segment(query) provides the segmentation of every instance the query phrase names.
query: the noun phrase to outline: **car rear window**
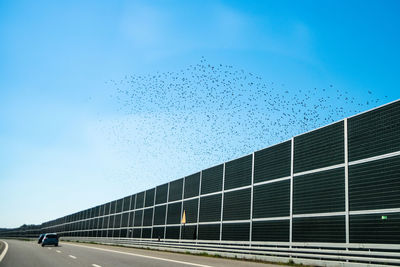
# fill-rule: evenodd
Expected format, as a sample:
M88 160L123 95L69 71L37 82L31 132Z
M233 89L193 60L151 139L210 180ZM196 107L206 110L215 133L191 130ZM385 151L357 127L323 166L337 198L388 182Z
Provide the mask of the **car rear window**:
M57 238L57 235L52 235L54 234L50 235L46 235L47 238Z

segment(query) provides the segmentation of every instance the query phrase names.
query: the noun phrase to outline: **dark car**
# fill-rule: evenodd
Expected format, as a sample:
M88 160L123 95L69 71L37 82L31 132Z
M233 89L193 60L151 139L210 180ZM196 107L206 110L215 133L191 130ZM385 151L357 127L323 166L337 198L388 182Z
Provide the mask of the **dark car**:
M44 237L42 243L42 247L44 247L46 245L51 245L58 246L58 243L59 239L57 234L55 233L46 233Z
M45 235L46 234L40 234L39 238L38 239L38 244L41 244L43 239Z

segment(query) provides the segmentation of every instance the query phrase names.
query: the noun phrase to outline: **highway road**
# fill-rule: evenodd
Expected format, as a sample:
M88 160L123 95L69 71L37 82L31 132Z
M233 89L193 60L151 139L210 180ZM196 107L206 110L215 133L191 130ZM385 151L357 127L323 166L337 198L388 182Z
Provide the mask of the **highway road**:
M59 247L50 246L42 247L34 241L4 240L8 245L8 250L3 259L0 263L0 267L36 267L34 266L47 267L82 266L89 267L130 267L134 266L141 267L177 267L181 266L202 267L248 267L280 267L283 265L278 265L241 261L217 258L165 252L122 247L88 244L83 244L60 242Z

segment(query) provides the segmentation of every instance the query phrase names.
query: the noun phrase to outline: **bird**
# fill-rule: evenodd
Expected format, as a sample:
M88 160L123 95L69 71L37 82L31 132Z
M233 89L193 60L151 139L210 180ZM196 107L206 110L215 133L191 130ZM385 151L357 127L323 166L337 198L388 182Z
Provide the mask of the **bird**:
M190 154L190 161L198 163L196 171L211 165L224 162L289 139L294 136L334 122L382 103L380 98L371 98L373 92L368 89L366 98L362 100L354 97L346 90L335 87L335 90L326 90L325 87L334 88L333 83L327 83L327 86L306 88L291 88L286 81L272 81L266 78L268 73L259 73L247 71L242 67L229 64L211 62L202 56L199 61L183 67L177 71L161 70L145 74L130 73L122 76L121 80L109 80L105 82L111 89L110 99L116 108L117 118L111 124L104 127L109 137L123 155L134 158L127 169L133 172L137 166L163 158L168 151L178 151L176 161L167 162L158 169L154 167L154 172L164 173L168 167L179 172L180 165L175 162L184 162Z

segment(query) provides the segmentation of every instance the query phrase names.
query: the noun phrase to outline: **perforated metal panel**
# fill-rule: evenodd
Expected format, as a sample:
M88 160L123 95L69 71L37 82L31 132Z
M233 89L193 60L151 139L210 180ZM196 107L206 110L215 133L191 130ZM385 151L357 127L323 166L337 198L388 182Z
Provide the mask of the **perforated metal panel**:
M137 228L133 229L133 238L139 238L141 237L141 233L142 229L140 228Z
M225 224L226 223L222 224L222 240L232 240L243 241L247 241L249 240L250 224L248 223L233 223Z
M131 196L127 196L129 197L125 197L123 201L123 211L128 211L130 208Z
M136 199L136 203L135 207L136 209L143 208L144 206L144 192L140 192L142 193L138 193Z
M130 205L131 208L129 209L134 210L135 209L136 199L136 194L135 194L131 196L131 207Z
M149 207L154 205L155 189L154 187L153 189L147 190L145 196L145 207Z
M112 201L110 207L110 214L115 214L116 210L116 201Z
M321 128L294 138L294 172L296 173L305 171L334 165L344 163L344 122L342 121L337 123Z
M164 239L164 228L166 227L153 227L153 233L152 238L157 238L155 239L161 238L159 239Z
M103 230L102 232L101 230L101 236L103 237L107 237L107 230ZM72 235L73 237L73 234Z
M168 204L167 223L168 224L179 224L181 220L181 209L182 203L180 202L176 202L178 203Z
M119 238L120 236L120 230L113 230L112 232L112 236L115 238Z
M156 189L156 204L161 204L167 202L168 184L163 184L165 185L157 186Z
M205 224L207 225L202 224L200 226L199 224L198 235L198 239L201 240L219 240L220 234L220 224Z
M115 215L111 215L109 221L109 223L108 228L114 228L114 225ZM81 222L81 225L80 230L82 230L83 226L83 222Z
M128 225L129 213L123 213L122 216L121 223L121 227L127 227Z
M155 207L154 218L154 225L164 225L165 223L166 209L166 205L161 205L163 206L159 206Z
M293 242L320 242L343 243L346 241L345 234L345 216L330 216L328 217L316 217L294 218L293 221Z
M350 215L350 242L355 243L366 243L389 244L398 244L400 241L400 213L377 213L379 214L357 215Z
M257 221L253 222L252 227L252 241L268 241L287 242L289 241L290 221L288 220L281 220L277 221Z
M122 215L120 214L116 215L115 216L114 228L120 228L121 226L121 219Z
M221 194L218 194L214 195L205 197L201 197L200 202L200 210L199 221L202 222L207 222L220 221L221 219L221 206L222 196Z
M170 183L169 194L169 202L178 200L182 199L183 182L183 178L176 180Z
M400 150L400 101L396 102L376 109L348 119L348 134L349 156L349 160L352 161L398 151Z
M110 203L106 203L105 206L105 211L104 215L109 215L110 213L110 207L111 203L109 202ZM74 218L74 222L76 220L78 220L78 218Z
M135 226L142 226L142 222L143 210L139 210L135 211L134 227Z
M153 212L153 208L147 208L149 209L145 209L144 212L143 226L152 226Z
M151 230L153 229L149 228L143 228L142 231L142 238L151 238Z
M396 208L400 208L400 156L355 165L349 167L349 202L350 210L368 210L375 209Z
M225 163L225 182L224 189L227 190L234 188L245 186L251 184L252 168L252 155L250 155Z
M195 173L195 174L188 176L185 178L184 191L184 198L189 198L194 197L199 195L200 176L200 173Z
M222 190L223 173L223 164L216 166L202 171L201 194L206 194L216 192L218 192Z
M108 228L108 225L110 217L108 216L106 217L104 217L103 224L103 229L104 229Z
M93 222L92 229L97 229L98 227L99 218L95 218L94 220L93 218ZM65 226L61 228L62 230L60 231L64 231L64 228Z
M193 225L183 225L181 228L181 239L196 240L197 238L196 234L197 232L197 226Z
M135 216L134 218L135 213L136 212L133 211L129 212L129 225L127 226L132 227L134 226L134 222Z
M251 192L251 188L235 191L224 193L224 198L223 219L224 221L231 220L241 220L250 219L250 214Z
M94 217L100 216L100 210L101 206L97 206L95 210L95 212Z
M195 223L197 222L198 206L198 199L191 199L193 200L188 200L183 202L183 208L185 212L186 218L186 223Z
M116 206L116 213L122 212L123 204L123 199L119 199L118 201L117 199Z
M253 198L253 218L262 218L275 217L290 216L290 180L285 180L283 181L277 182L256 186L254 187Z
M127 230L125 229L121 229L120 233L120 237L123 238L127 237Z
M178 226L167 226L166 229L166 238L169 239L179 239L180 233L180 227Z
M293 212L294 214L317 213L334 212L345 211L345 171L343 167L331 170L294 177L294 189Z
M286 177L291 175L291 141L286 141L286 142L255 152L254 165L254 181L255 183L272 180L278 178Z

